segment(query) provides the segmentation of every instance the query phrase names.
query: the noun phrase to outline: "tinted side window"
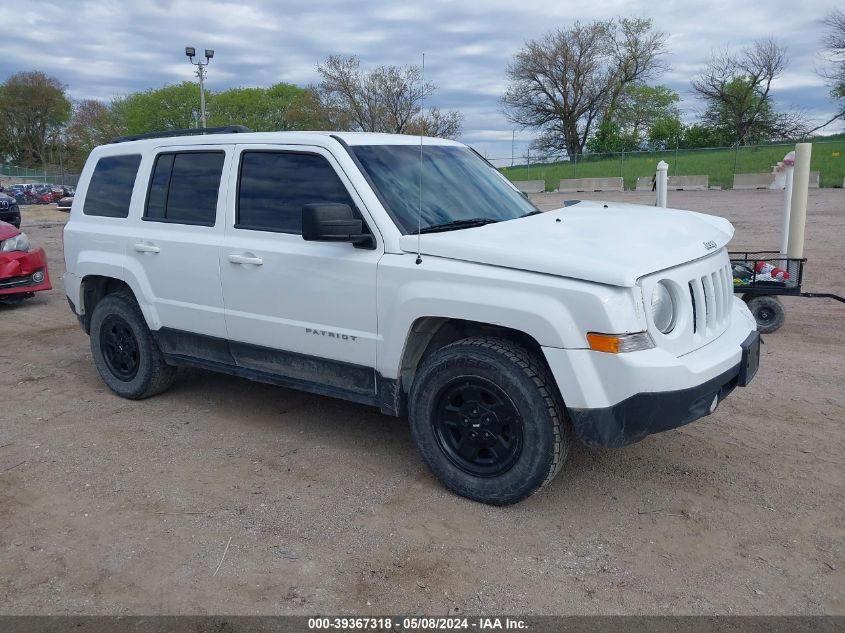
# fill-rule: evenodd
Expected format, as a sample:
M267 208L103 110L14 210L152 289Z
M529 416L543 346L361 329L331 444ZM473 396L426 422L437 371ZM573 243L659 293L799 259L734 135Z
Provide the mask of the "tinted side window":
M151 179L144 219L186 224L214 226L216 218L217 199L225 155L223 151L204 152L164 153L157 157Z
M238 194L238 208L236 226L240 228L301 234L301 211L304 204L323 202L344 203L355 209L355 205L337 174L325 158L318 155L286 152L247 151L242 154Z
M85 215L124 218L128 216L132 192L141 159L141 155L126 155L99 158L89 183L82 211Z

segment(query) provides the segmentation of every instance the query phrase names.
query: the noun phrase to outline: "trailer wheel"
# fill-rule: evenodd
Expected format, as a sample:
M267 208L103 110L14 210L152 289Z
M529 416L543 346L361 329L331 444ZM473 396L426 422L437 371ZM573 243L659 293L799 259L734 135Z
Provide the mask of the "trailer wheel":
M749 309L756 320L759 332L764 333L770 333L779 329L783 324L785 320L785 308L781 302L777 297L770 295L745 296L743 298L747 304Z

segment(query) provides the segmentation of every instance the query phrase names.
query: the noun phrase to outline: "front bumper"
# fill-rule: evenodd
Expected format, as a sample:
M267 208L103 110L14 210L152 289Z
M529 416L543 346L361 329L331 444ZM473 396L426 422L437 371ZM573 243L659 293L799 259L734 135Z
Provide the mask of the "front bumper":
M618 447L639 441L648 435L680 427L712 413L721 401L725 398L738 386L746 386L756 373L756 360L759 356L759 332L753 331L744 343L750 354L743 354L741 362L730 370L698 386L678 391L643 393L637 394L611 407L600 409L568 409L570 420L577 435L585 444L609 447ZM748 365L752 357L754 364Z
M20 227L21 221L21 215L19 210L16 206L16 208L0 209L0 221L6 222L18 228Z
M25 252L21 251L14 251L0 254L0 295L5 295L36 292L53 288L50 281L46 255L44 249L36 249Z
M678 358L660 349L622 354L609 354L587 350L558 350L543 348L561 392L576 434L587 444L614 447L636 442L651 434L679 427L709 414L737 386L744 386L754 377L759 356L759 337L753 319L743 303L735 299L731 325L720 337L697 350Z

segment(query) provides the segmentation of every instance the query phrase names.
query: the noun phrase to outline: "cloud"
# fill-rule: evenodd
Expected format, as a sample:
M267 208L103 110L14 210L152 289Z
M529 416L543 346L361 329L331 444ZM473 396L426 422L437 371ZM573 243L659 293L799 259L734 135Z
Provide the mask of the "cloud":
M839 3L819 0L798 10L793 1L771 0L767 3L720 0L690 2L667 0L659 5L638 0L614 0L577 6L553 0L518 3L507 0L457 3L445 0L398 4L390 0L372 0L366 3L313 0L252 0L245 4L233 1L157 0L69 0L61 2L5 0L4 15L13 16L0 40L0 82L15 71L40 69L61 79L74 99L95 98L107 100L121 94L194 79L193 69L184 57L184 45L217 51L209 69L208 87L214 90L287 81L302 85L317 82L316 65L331 54L358 55L365 66L384 64L419 64L423 51L426 56L426 76L440 87L428 105L464 112L464 140L489 156L510 157L513 130L499 107L499 98L507 84L504 68L525 42L557 26L617 16L652 16L656 26L669 34L671 70L659 80L680 92L686 119L691 120L700 106L689 93L689 82L713 50L746 46L755 38L773 37L788 47L791 61L788 71L774 87L779 105L803 107L814 120L825 121L833 112L826 88L813 71L818 67L822 18ZM522 154L533 136L531 132L516 130L516 152Z

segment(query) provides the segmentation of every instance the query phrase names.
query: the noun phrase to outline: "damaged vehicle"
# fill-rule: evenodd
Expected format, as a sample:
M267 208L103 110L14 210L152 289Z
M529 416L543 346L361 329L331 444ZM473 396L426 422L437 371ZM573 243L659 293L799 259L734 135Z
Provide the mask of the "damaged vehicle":
M173 385L179 365L202 368L374 406L389 415L407 417L421 457L446 488L471 499L495 505L515 504L553 481L576 438L591 445L619 447L708 416L738 387L747 386L757 372L760 342L754 319L743 301L734 297L727 246L735 231L727 219L699 213L626 204L577 201L543 213L470 147L448 140L387 134L312 132L249 133L239 127L126 137L93 150L83 171L64 234L65 289L72 310L90 339L92 359L105 384L117 395L133 400L158 394Z
M46 254L42 248L32 249L28 237L15 226L5 222L0 222L0 303L10 304L19 302L32 296L36 292L51 289Z

